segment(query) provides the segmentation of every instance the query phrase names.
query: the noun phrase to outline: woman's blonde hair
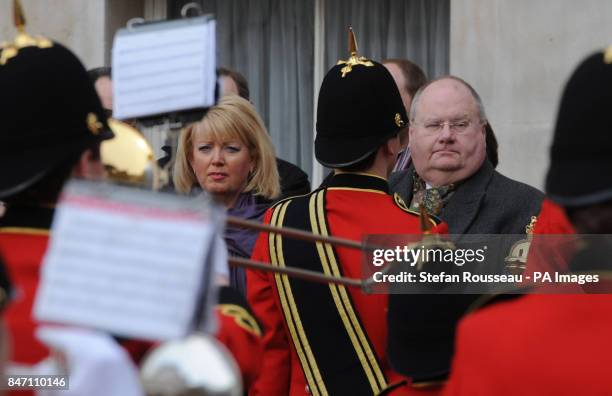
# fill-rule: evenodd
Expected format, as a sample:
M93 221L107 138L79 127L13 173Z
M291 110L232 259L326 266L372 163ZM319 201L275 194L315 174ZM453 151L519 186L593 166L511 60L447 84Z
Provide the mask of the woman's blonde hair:
M280 185L274 148L263 123L252 104L246 100L236 95L229 95L221 99L218 104L209 109L207 113L201 121L190 125L181 131L179 139L173 173L173 180L177 193L189 193L194 185L198 184L197 178L190 164L193 147L193 136L196 130L203 128L213 141L220 141L238 140L248 148L250 155L254 162L254 168L248 180L244 191L270 199L274 199L280 195Z

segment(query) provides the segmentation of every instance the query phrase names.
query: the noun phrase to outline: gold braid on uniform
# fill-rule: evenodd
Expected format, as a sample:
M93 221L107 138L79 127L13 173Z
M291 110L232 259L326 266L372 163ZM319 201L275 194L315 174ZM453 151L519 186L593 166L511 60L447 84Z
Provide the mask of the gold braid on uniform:
M217 306L222 315L232 317L237 325L242 328L259 337L263 334L257 322L253 316L244 308L238 305L232 304L220 304Z

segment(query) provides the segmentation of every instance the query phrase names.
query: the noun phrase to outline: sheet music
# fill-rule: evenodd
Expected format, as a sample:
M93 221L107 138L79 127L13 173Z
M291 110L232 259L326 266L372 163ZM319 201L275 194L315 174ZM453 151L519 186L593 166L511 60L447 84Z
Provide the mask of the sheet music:
M131 29L123 29L116 35L113 47L113 116L118 119L125 119L158 115L177 111L209 107L215 103L216 63L215 20L208 17L199 17L176 21L162 22Z
M105 330L117 335L142 339L165 340L184 336L193 329L196 312L209 312L200 303L202 296L209 295L212 261L205 263L218 229L219 219L214 212L202 210L205 204L185 198L114 186L90 188L85 184L72 182L63 195L53 222L52 237L44 263L42 277L34 310L37 320L84 326Z

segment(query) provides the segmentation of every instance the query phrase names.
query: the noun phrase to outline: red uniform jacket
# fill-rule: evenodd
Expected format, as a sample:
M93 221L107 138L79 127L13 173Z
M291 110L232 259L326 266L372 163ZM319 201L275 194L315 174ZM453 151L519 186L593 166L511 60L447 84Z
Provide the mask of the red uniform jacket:
M230 350L239 367L243 379L244 389L248 389L255 381L261 369L262 355L263 351L261 326L257 322L243 296L237 291L229 287L220 287L219 301L216 307L218 326L216 338Z
M10 208L0 222L0 254L4 258L9 276L13 284L13 293L12 298L4 314L7 330L10 353L7 360L11 366L33 366L48 356L49 349L35 338L35 331L37 324L32 317L32 308L39 278L40 264L46 250L49 237L49 232L53 211L45 208ZM29 395L34 393L27 391L17 391L13 394Z
M4 315L10 335L11 353L8 360L13 364L30 366L37 363L48 356L49 350L34 337L36 325L32 317L31 313L39 278L40 265L47 247L49 236L49 228L53 212L52 209L30 208L26 211L19 208L8 210L4 218L0 219L0 251L6 263L8 273L12 280L14 287L13 297Z
M14 295L4 314L10 336L9 340L11 353L8 360L11 364L21 366L33 366L49 356L49 350L45 345L38 341L35 335L37 324L32 315L32 309L40 275L40 268L49 239L49 230L53 214L52 209L30 207L26 208L10 208L5 217L0 220L0 252L6 264L8 273L13 283ZM261 366L261 342L259 326L251 314L243 298L227 288L220 288L219 303L216 309L219 326L216 336L230 351L236 359L244 379L245 385L250 385L255 379ZM137 364L154 343L128 339L119 339L120 344L125 348Z
M612 391L612 378L609 374L609 369L612 365L612 352L610 348L610 335L612 331L612 295L547 295L535 294L520 297L514 300L494 303L464 318L458 327L456 343L456 350L450 377L444 392L445 396L514 395L610 395ZM565 217L562 209L549 201L545 200L534 233L564 234L573 232L573 228Z
M564 209L560 207L548 199L545 199L542 204L534 230L534 234L571 234L575 233L575 229L567 218Z
M590 395L610 395L612 391L612 379L609 370L612 365L612 351L610 345L610 335L612 331L612 295L527 295L512 301L498 303L474 313L464 319L458 327L455 356L449 380L445 389L444 396L476 396L553 395L557 396Z
M250 395L280 396L314 394L338 394L325 391L326 386L335 381L347 387L368 369L339 373L334 379L326 378L325 370L317 371L324 364L313 345L327 342L329 356L333 356L341 343L351 336L355 350L362 349L362 360L376 359L385 378L378 382L379 391L389 385L404 380L388 366L385 349L387 333L386 320L387 294L364 294L360 289L339 287L335 288L336 305L331 303L332 311L346 323L359 322L365 334L359 334L359 330L333 326L324 312L327 308L321 307L321 321L308 329L307 319L302 315L307 310L317 315L318 294L330 293L331 285L321 285L317 292L298 300L297 307L290 305L303 284L306 289L309 283L269 273L249 270L247 274L248 300L264 328L264 345L263 366L258 381L250 391ZM299 222L299 210L310 206L311 224L326 223L329 235L360 241L365 234L420 234L419 217L408 212L404 205L389 195L386 180L372 176L360 174L341 174L335 176L327 189L316 191L307 196L291 198L280 203L266 213L264 223L287 225L279 216L289 219L293 216ZM293 249L289 238L282 238L281 245L276 245L266 233L262 233L254 249L253 260L272 262L283 253L286 265L303 267L310 264L308 254L315 244L303 242ZM340 275L352 278L361 278L362 258L360 250L335 246L335 257L329 256L329 252L323 249L329 260L337 259ZM361 394L374 394L373 390L368 386L358 390ZM368 379L378 381L380 377L373 368ZM351 310L346 302L351 300L356 318L351 318ZM405 389L396 394L408 394L411 390ZM325 234L324 226L319 225L321 234ZM291 283L291 288L285 288L285 281ZM312 380L318 389L312 389Z

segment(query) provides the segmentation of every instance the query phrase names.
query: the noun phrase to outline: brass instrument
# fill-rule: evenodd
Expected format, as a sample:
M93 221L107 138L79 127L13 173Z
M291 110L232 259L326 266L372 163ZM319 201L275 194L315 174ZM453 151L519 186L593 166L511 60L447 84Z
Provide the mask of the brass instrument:
M150 396L239 396L243 395L241 376L237 365L229 351L218 341L214 337L203 334L193 334L184 339L166 342L150 352L141 367L141 381L146 394Z
M151 145L137 129L124 122L109 118L108 123L115 135L114 138L103 142L101 146L101 158L106 170L108 179L114 182L149 188L156 191L167 184L167 174L157 166Z

